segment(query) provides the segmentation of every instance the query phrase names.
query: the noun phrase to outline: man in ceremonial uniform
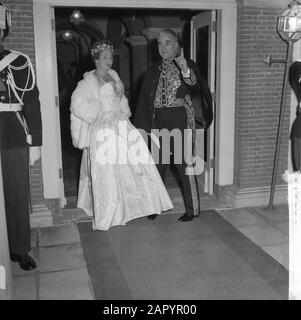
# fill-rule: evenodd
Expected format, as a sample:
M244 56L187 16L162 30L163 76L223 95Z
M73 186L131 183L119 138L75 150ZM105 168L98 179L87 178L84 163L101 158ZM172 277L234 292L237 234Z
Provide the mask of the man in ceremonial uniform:
M11 260L19 263L20 267L25 270L30 270L36 267L34 259L28 254L31 249L30 222L29 214L30 198L29 165L33 165L40 157L40 147L42 143L42 129L39 96L39 92L35 84L35 78L33 68L29 57L20 52L7 50L3 46L3 39L8 35L10 27L10 14L6 6L0 2L0 30L1 34L0 47L0 147L3 181L3 185L6 215L10 256Z
M177 150L182 150L182 159L174 164L181 181L186 212L179 219L179 221L190 221L194 217L199 215L199 193L198 195L196 176L187 174L186 168L189 164L185 159L184 153L187 140L184 134L184 129L190 129L191 135L195 127L195 115L192 103L192 96L194 92L199 92L204 84L204 80L201 76L195 62L186 59L180 55L180 48L177 35L172 29L164 29L158 35L158 50L162 60L152 66L145 74L143 80L134 120L134 125L150 134L152 129L167 130L171 133L173 129L179 129L181 132L182 140L174 139L170 141L171 147L171 152L175 158ZM168 164L165 156L171 154L165 149L164 140L160 134L160 144L159 161L157 167L163 181ZM154 219L156 215L151 215L148 219Z

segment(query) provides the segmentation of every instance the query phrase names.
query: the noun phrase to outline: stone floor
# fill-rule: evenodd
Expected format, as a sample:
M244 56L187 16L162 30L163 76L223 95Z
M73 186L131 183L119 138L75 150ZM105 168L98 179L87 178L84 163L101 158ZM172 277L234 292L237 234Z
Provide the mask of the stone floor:
M37 265L37 270L26 272L21 270L17 263L12 263L13 285L13 299L54 299L58 300L63 299L93 299L93 293L89 278L77 227L75 223L69 224L32 230L32 249L31 254L36 259Z
M76 208L76 196L71 192L66 207L60 216L53 217L53 226L32 229L32 254L38 263L36 271L26 272L22 271L16 263L12 263L13 283L13 299L57 299L84 299L88 300L95 299L95 294L88 271L77 223L91 220L82 210ZM251 208L235 209L212 196L201 196L201 210L213 209L240 232L256 244L288 270L289 264L289 217L287 205L279 205L272 209L256 207ZM180 214L184 212L183 198L175 180L175 176L168 174L165 183L175 208L170 213ZM186 232L190 236L189 226Z
M28 272L21 271L16 263L12 263L13 283L13 299L50 299L48 300L72 299L91 300L95 297L87 269L87 265L84 255L81 241L76 223L76 218L72 221L69 216L69 220L62 220L60 225L32 230L32 250L31 254L36 258L38 268L34 271ZM276 260L288 270L289 262L289 241L288 230L289 226L287 205L278 205L274 209L258 208L246 208L242 209L222 208L215 208L217 213ZM85 220L83 214L81 221Z

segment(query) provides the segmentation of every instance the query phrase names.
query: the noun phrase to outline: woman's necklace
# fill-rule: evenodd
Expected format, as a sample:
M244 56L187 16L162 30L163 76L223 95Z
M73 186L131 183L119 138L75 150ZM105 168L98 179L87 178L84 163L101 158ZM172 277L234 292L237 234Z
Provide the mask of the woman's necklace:
M98 79L101 83L104 83L109 82L113 80L109 74L107 73L103 74L96 72L96 75Z
M96 71L95 74L97 78L99 83L102 85L105 83L111 82L113 83L113 87L117 95L117 96L121 97L122 96L124 92L124 88L122 83L120 81L116 81L110 74L106 73L104 75Z

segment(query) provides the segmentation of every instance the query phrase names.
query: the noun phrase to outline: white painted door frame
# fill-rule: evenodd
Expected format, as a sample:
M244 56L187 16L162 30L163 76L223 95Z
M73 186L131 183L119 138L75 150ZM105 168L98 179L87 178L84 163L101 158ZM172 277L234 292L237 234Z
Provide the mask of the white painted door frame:
M212 94L215 95L215 80L216 74L215 70L216 54L216 31L214 27L216 23L216 11L214 10L198 13L196 16L192 17L191 24L191 58L195 61L197 61L197 33L200 28L208 27L208 67L207 65L208 74L207 81ZM203 129L202 132L202 145L197 148L198 152L201 152L201 157L203 160L205 152L208 155L204 167L204 172L198 177L199 179L201 191L210 195L213 195L213 190L214 164L213 166L214 158L214 144L215 122L213 119L211 126L207 130L206 136ZM207 144L204 142L206 138ZM213 102L215 106L215 101L213 101Z
M185 9L189 8L197 10L217 10L217 53L216 94L217 112L216 116L215 181L216 185L231 185L233 181L234 161L234 135L235 101L236 59L236 39L237 7L235 0L189 0L185 1L179 0L141 0L33 0L35 51L37 71L37 83L39 88L42 112L43 130L42 168L45 199L61 198L61 180L59 176L59 171L61 163L61 147L59 141L59 126L57 122L55 97L57 93L56 62L54 52L55 47L53 43L51 13L53 7L63 6L78 7L136 8Z

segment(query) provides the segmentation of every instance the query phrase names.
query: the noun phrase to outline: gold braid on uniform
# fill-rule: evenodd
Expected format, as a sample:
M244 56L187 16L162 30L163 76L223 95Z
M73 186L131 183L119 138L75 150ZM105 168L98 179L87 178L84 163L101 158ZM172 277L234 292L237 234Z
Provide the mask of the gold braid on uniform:
M20 52L11 50L11 52L21 55L26 58L26 62L21 66L16 67L16 66L9 65L7 75L8 85L15 95L15 96L22 106L23 104L23 97L25 92L30 91L34 88L35 82L35 76L32 64L28 56ZM27 67L28 71L28 72L26 84L24 88L19 88L15 83L13 75L12 70L19 71L26 69ZM29 85L30 73L32 76L32 82L29 88L28 85ZM17 91L17 90L21 92L22 92L21 98L19 95Z

